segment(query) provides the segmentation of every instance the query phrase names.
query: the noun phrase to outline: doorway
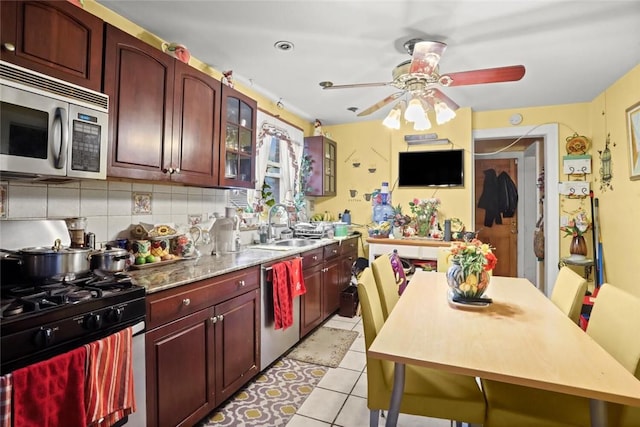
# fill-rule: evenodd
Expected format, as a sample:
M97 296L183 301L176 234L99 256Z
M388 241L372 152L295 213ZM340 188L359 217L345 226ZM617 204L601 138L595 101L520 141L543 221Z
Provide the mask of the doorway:
M548 296L551 294L557 273L557 264L559 253L559 195L549 183L558 183L558 127L556 123L536 126L488 129L474 131L474 159L515 159L518 165L516 175L519 198L514 230L516 237L516 260L511 260L507 254L508 263L517 265L516 272L517 277L526 277ZM544 214L545 244L545 259L538 261L533 252L532 240L535 223L538 218L538 211ZM546 188L544 204L538 206L536 186L537 176L544 167ZM484 217L478 218L477 203L482 187L478 188L474 177L473 196L474 207L472 209L474 224L483 224ZM516 140L525 140L517 151L498 151ZM476 166L474 161L472 177L483 171L476 171Z

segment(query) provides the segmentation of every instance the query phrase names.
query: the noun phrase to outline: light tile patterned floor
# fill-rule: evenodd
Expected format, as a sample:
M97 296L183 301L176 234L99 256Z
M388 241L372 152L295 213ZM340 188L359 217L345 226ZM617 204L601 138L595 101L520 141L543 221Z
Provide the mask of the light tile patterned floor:
M354 342L338 368L330 368L285 427L369 427L369 411L366 405L367 387L364 335L360 317L348 318L335 315L323 325L331 327L359 331L359 336ZM449 427L451 421L400 414L397 427ZM384 426L385 420L381 417L379 421L379 426Z

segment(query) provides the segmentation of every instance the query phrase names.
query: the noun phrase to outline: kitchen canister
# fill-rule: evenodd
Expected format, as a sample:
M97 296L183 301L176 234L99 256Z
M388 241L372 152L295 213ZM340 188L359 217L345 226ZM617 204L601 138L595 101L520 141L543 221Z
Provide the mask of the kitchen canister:
M335 222L334 225L334 237L338 238L339 237L346 237L348 233L348 224L344 222Z

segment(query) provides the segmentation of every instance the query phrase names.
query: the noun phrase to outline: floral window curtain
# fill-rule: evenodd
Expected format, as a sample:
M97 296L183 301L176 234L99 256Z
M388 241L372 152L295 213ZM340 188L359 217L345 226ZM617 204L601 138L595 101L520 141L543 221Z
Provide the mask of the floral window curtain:
M248 202L252 205L259 199L267 168L270 143L280 143L281 167L281 189L280 200L284 202L293 202L294 196L299 190L299 173L302 160L304 136L302 130L286 123L258 109L257 115L258 131L256 155L256 181L255 190L248 191Z

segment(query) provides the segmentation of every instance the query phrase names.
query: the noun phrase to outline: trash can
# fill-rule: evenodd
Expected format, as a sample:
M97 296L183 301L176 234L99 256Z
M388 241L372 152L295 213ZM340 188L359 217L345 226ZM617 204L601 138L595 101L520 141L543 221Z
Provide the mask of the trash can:
M339 315L343 317L347 317L351 318L355 316L357 312L358 303L359 303L358 295L356 286L349 286L343 290L340 295L340 300Z

